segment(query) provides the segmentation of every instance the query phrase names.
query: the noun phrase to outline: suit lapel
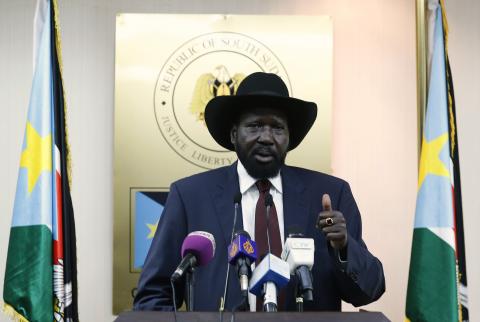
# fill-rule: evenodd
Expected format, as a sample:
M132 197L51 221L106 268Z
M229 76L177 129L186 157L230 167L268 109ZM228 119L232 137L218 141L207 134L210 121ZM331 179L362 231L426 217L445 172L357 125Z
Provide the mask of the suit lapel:
M289 227L296 226L303 230L305 234L309 216L308 211L308 205L306 199L306 195L305 187L293 170L293 169L285 165L282 169L283 204L284 216L284 235L286 239L288 237Z
M231 234L234 216L234 195L239 192L239 183L237 171L237 163L235 162L225 170L225 176L221 177L218 183L213 197L216 210L217 217L222 229L226 244L230 244ZM242 228L243 226L241 207L239 207L235 231Z

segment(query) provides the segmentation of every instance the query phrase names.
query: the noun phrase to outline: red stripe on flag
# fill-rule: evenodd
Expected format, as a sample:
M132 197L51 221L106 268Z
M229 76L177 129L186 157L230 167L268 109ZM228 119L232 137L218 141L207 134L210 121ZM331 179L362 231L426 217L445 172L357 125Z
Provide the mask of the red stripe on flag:
M56 211L57 219L56 217L57 227L57 235L58 239L53 241L53 264L59 264L59 259L63 259L63 225L62 204L62 200L61 177L59 173L60 172L56 172L56 181L55 185L56 187Z

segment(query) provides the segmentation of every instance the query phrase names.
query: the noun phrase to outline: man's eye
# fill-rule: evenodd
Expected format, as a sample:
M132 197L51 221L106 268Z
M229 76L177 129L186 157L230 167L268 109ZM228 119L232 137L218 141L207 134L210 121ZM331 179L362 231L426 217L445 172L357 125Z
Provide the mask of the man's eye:
M278 130L284 130L285 128L285 126L280 124L276 124L278 125L274 125L273 128L273 129Z

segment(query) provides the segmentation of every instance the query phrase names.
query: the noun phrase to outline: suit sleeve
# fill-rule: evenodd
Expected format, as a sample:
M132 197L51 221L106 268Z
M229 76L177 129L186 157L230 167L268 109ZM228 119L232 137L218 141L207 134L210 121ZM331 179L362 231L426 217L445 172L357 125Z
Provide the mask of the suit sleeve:
M346 220L348 237L347 246L347 262L340 261L338 252L333 250L329 245L329 250L330 256L335 264L335 275L342 299L356 306L366 305L378 299L385 292L385 282L382 264L378 259L369 252L362 238L362 224L359 210L354 199L348 183L344 182L338 203L337 209L342 212Z
M153 240L147 256L145 262L139 281L136 295L134 301L134 310L173 310L173 300L172 289L170 283L170 277L181 260L180 253L182 242L187 233L187 224L185 208L181 198L181 195L175 182L171 187L164 210L162 214ZM176 302L177 306L181 305L183 300L184 284L183 280L175 284Z

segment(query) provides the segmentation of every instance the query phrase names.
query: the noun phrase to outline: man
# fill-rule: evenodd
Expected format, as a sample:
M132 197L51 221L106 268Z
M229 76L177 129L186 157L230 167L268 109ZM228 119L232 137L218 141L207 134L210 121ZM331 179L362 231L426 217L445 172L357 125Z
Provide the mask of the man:
M243 227L257 243L259 256L266 253L266 230L269 226L272 253L278 256L290 227L297 226L306 237L315 239L315 260L312 270L314 284L313 303L305 303L305 310L341 310L341 299L358 306L364 305L376 300L384 293L385 285L382 264L367 249L361 237L361 218L348 184L342 180L325 174L284 165L287 152L298 146L314 123L317 112L316 104L289 97L287 86L277 75L256 72L243 80L235 96L219 96L210 101L205 109L205 121L211 136L222 146L237 153L239 161L230 166L209 171L180 180L172 184L169 196L141 275L134 303L134 310L173 310L173 304L170 277L180 261L180 249L184 238L190 232L200 230L213 233L216 243L216 253L213 260L206 266L197 268L195 272L195 310L206 311L217 311L223 294L227 265L227 248L230 242L233 219L233 198L240 190L242 197L238 227ZM240 288L236 274L231 274L225 307L230 309L241 302ZM279 310L295 310L295 305L292 280L280 297ZM273 205L270 214L270 223L266 223L264 201L267 190L273 197ZM177 306L183 302L184 284L178 283L175 288ZM257 299L250 294L250 308L255 311Z

